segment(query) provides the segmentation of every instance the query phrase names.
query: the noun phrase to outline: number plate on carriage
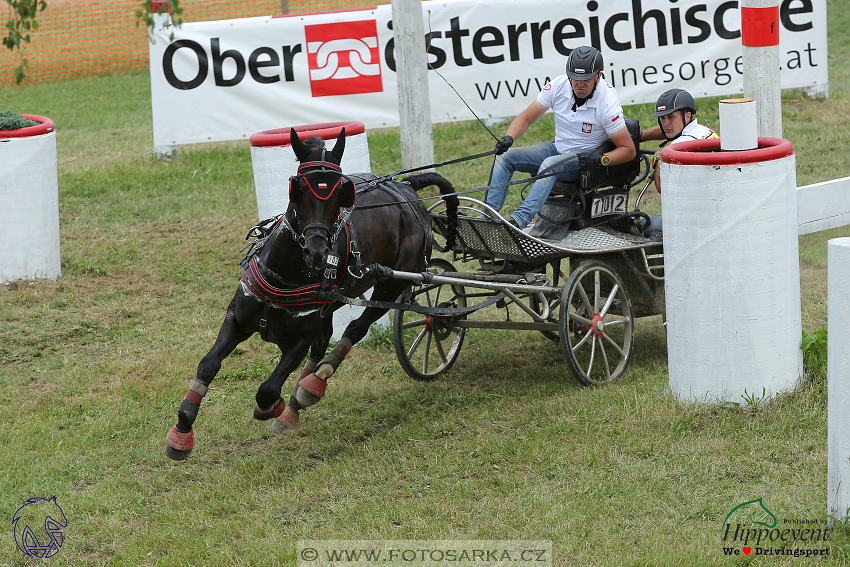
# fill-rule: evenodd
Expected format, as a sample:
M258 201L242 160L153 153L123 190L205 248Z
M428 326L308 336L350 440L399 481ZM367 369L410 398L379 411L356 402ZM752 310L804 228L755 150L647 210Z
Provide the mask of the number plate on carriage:
M628 194L610 194L594 198L592 202L591 213L591 218L596 218L602 216L618 213L627 213Z

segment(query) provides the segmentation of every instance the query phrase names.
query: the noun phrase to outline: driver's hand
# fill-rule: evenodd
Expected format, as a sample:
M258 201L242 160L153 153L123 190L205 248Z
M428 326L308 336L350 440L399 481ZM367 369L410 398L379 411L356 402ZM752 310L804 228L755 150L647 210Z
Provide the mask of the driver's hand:
M506 152L512 145L514 140L511 136L507 135L497 141L494 149L495 155L500 155Z
M577 153L577 157L581 170L589 170L593 168L596 164L594 157L589 153L585 152Z

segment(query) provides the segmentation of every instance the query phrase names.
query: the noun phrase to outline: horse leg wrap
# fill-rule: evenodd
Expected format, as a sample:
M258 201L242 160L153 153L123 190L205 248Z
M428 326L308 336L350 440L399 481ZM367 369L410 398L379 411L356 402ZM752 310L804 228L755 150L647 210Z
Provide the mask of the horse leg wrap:
M350 338L344 337L317 365L317 369L314 375L326 382L334 373L352 348L352 344Z
M175 426L168 432L166 439L169 447L178 451L191 451L194 445L193 432L191 429L188 433L180 433Z
M315 369L319 363L319 359L309 357L299 375L299 380L312 373Z
M298 428L300 416L299 414L300 406L294 396L292 396L289 403L285 408L282 414L271 423L272 430L279 433L289 430L294 430Z
M317 403L323 398L326 392L327 382L350 351L352 346L350 339L344 337L325 358L318 362L316 371L300 379L294 395L301 407L308 407Z
M284 425L288 430L294 430L298 428L300 416L298 412L292 409L287 405L282 414L276 421Z
M186 393L178 411L178 423L176 427L177 431L184 434L191 432L192 425L197 417L200 405L208 390L208 385L196 379Z
M166 437L165 455L174 460L182 460L188 457L194 447L194 440L192 426L196 418L202 401L208 390L208 385L196 379L186 393L178 411L178 423L169 432Z
M255 408L253 414L254 419L261 420L266 420L279 417L284 410L285 404L282 398L278 398L271 407L264 410L255 405Z

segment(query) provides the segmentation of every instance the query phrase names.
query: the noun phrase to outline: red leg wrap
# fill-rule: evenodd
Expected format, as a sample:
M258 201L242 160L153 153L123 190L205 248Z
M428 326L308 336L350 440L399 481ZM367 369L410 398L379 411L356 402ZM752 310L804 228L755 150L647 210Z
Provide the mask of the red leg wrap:
M319 398L323 398L326 392L327 382L317 377L315 374L311 373L306 377L300 380L299 385L306 390Z
M300 418L299 414L287 406L286 406L281 416L277 418L279 422L289 429L294 430L298 428Z
M167 445L172 448L177 450L184 451L190 450L194 447L193 431L191 430L187 433L182 433L176 430L176 427L172 427L166 437Z
M280 398L273 404L273 405L270 409L264 412L257 406L254 411L254 418L262 420L276 418L282 414L284 410L285 406L284 401Z
M345 358L350 351L350 349L345 346L341 344L338 344L332 349L341 353L343 358Z
M203 396L192 390L189 390L184 397L184 399L200 404L203 400Z

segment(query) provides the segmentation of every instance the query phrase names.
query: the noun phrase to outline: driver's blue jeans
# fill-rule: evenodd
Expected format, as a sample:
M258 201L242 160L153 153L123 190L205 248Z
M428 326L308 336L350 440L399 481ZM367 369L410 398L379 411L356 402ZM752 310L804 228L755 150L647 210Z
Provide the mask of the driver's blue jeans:
M564 173L540 179L534 182L522 204L511 216L515 218L521 228L530 223L543 206L556 181L574 181L578 179L580 171L578 160L569 158L578 154L581 150L559 154L553 142L541 142L534 146L518 147L512 148L496 158L490 185L496 185L510 181L514 173L518 171L534 175L563 160L567 160L546 173L560 171ZM485 203L489 206L498 211L503 207L508 191L508 186L488 189Z

